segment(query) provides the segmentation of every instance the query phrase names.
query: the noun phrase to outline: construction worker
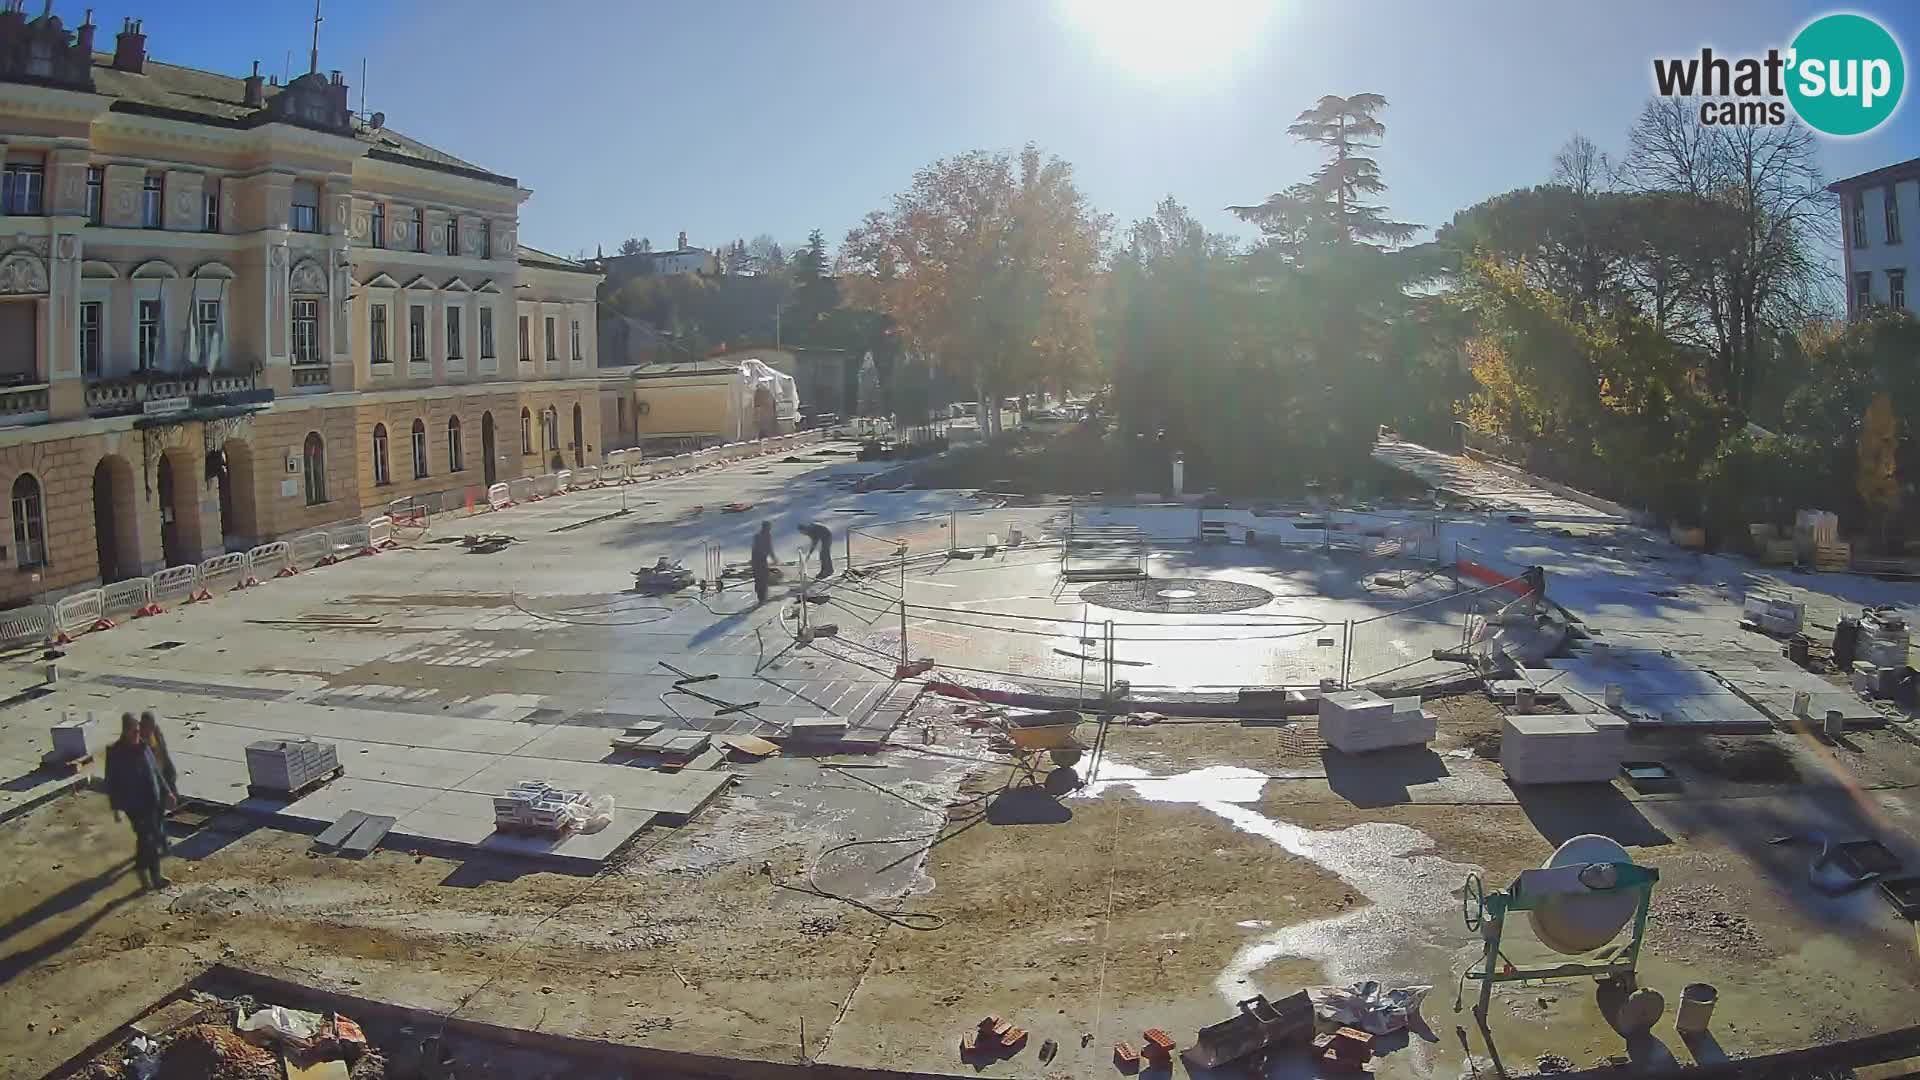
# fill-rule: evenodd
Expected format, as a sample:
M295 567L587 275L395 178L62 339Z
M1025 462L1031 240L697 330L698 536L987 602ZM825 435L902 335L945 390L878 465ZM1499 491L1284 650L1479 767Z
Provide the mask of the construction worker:
M819 568L816 574L816 579L824 579L831 576L834 572L832 556L832 534L828 527L816 521L809 521L798 526L798 531L808 536L810 540L808 555L812 555L817 551L819 555Z
M764 603L769 597L772 566L774 558L773 540L770 521L763 521L753 541L750 562L755 591L759 602Z

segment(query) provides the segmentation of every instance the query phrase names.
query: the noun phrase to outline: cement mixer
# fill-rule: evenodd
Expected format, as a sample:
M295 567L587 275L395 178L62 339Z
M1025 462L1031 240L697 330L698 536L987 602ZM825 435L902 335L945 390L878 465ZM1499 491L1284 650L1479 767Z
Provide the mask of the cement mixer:
M1463 913L1468 930L1480 932L1484 943L1483 960L1461 978L1481 980L1481 992L1474 1013L1484 1032L1494 983L1587 976L1631 990L1658 870L1634 864L1624 848L1608 837L1590 834L1573 837L1560 846L1541 868L1524 871L1507 890L1488 894L1478 874L1469 874L1463 894ZM1535 938L1556 956L1512 961L1502 949L1508 914L1525 911ZM1615 941L1629 922L1633 925L1629 940Z

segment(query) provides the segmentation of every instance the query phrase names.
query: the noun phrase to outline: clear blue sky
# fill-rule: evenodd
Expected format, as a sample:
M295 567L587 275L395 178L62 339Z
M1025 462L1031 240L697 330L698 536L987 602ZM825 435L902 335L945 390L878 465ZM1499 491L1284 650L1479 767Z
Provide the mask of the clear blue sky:
M523 240L565 254L639 234L668 247L679 229L703 247L766 231L789 245L819 226L832 244L933 158L974 148L1012 148L1031 140L1073 162L1083 189L1122 226L1171 192L1217 229L1247 233L1222 207L1258 200L1309 172L1316 157L1284 135L1289 119L1324 93L1380 92L1391 100L1381 160L1395 216L1433 226L1487 195L1544 180L1553 150L1576 130L1616 153L1651 87L1651 57L1784 46L1808 18L1842 8L1875 15L1903 41L1910 65L1920 56L1920 3L1868 0L1847 7L1762 0L1735 3L1329 2L1314 0L996 0L921 3L892 0L576 0L326 1L320 67L344 69L359 107L362 59L369 67L366 103L400 131L518 179L535 193L523 209ZM300 0L107 0L96 11L106 49L122 15L144 16L152 56L239 75L258 57L266 71L305 70L312 9ZM1910 99L1890 124L1859 140L1824 142L1825 170L1836 178L1920 154L1920 106ZM75 0L56 7L76 23Z

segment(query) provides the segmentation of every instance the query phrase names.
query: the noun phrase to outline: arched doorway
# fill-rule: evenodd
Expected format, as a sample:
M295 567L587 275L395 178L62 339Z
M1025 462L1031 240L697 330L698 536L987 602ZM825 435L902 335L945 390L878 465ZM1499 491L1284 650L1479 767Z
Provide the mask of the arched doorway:
M175 449L166 452L159 461L157 483L163 556L166 566L171 567L200 561L202 550L201 523L196 487L199 481L192 455L187 451Z
M490 487L497 482L496 475L497 471L495 445L494 424L490 411L482 413L481 435L483 462L483 472L486 485Z
M576 467L584 467L584 460L585 450L582 407L576 403L573 408L573 441Z
M225 462L218 474L221 529L224 547L226 551L246 550L258 543L259 533L256 510L254 463L250 445L243 440L230 439L220 448Z
M117 455L107 455L97 463L93 478L93 502L99 575L103 584L138 576L141 568L135 522L134 479L130 463Z

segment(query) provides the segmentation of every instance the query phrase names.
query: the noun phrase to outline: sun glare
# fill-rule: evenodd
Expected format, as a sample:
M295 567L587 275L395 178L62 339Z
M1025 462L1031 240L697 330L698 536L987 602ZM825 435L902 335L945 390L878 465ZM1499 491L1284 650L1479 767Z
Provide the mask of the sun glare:
M1224 71L1250 47L1277 0L1060 0L1067 21L1104 60L1138 77L1154 79L1187 79L1204 73Z

